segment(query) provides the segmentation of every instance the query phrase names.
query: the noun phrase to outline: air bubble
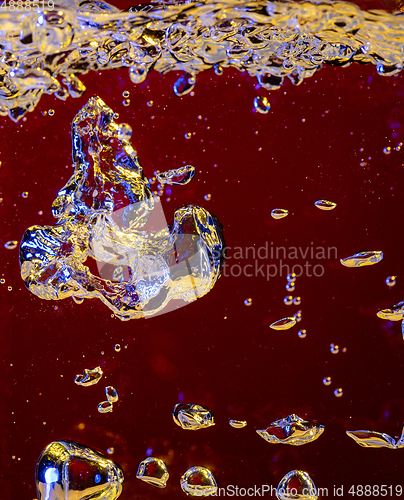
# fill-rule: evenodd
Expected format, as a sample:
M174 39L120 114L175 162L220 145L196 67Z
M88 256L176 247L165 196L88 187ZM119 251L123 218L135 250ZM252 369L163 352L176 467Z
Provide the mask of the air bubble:
M294 317L287 317L279 320L275 322L270 325L270 328L277 330L286 330L292 328L296 323L296 318Z
M111 455L112 454L114 454L114 447L111 447L107 449L107 453Z
M169 476L167 468L164 462L160 459L152 457L148 457L140 463L137 471L136 478L143 481L156 487L162 488L166 487Z
M18 245L18 241L16 240L10 240L4 244L4 247L9 250L11 250L15 249Z
M184 136L186 139L190 139L192 137L192 133L189 132L184 135Z
M252 298L248 298L244 300L244 304L247 306L253 305L252 304Z
M247 421L231 420L229 420L229 424L234 428L238 428L237 429L246 427L247 425Z
M101 378L103 374L103 372L100 366L97 367L93 369L84 369L84 370L83 374L76 375L75 379L75 383L78 385L85 386L85 387L94 385L98 383Z
M117 135L118 140L125 141L129 141L132 135L132 129L130 125L125 123L122 124L118 126Z
M294 499L307 500L317 500L318 496L316 486L310 477L306 472L299 470L293 470L285 475L277 486L276 497L280 500L290 500Z
M294 297L293 300L293 304L296 305L300 305L301 303L301 297L297 296L298 297Z
M321 210L327 211L335 209L337 205L336 203L331 201L322 199L315 202L314 205Z
M151 107L152 105L153 107L153 103L154 104L152 100L147 102L147 106Z
M383 259L383 251L364 251L355 254L351 256L340 260L341 264L347 267L361 267L373 265L379 262Z
M280 219L285 218L289 214L288 210L284 209L277 208L272 210L271 213L272 218L276 219Z
M99 413L108 413L113 411L113 404L109 401L104 401L100 403L99 403L97 408Z
M130 92L126 90L126 91L123 92L122 95L125 99L129 97L130 96Z
M343 391L342 388L339 388L334 390L334 395L337 397L341 397L343 395Z
M288 274L286 278L288 282L292 282L296 280L297 277L295 273L292 273Z
M21 196L24 198L28 198L29 194L27 191L25 192L23 192Z
M191 92L193 89L195 85L195 77L189 74L185 74L180 77L175 83L173 87L174 92L176 96L181 97Z
M172 414L174 422L183 429L188 430L197 430L207 428L215 425L213 412L208 409L208 408L201 405L193 404L178 403L175 406Z
M396 282L396 276L388 276L385 281L388 287L392 287L395 286Z
M48 115L51 116L52 116L56 113L55 112L53 109L49 109L48 111Z
M128 107L130 104L130 99L124 99L126 100L122 101L122 104L126 107Z
M254 106L255 110L262 114L267 114L269 111L271 106L267 98L259 96L254 98Z
M289 296L286 296L283 300L283 302L287 305L291 305L293 302L293 298L290 294Z
M216 495L217 489L217 483L215 478L209 469L201 466L194 466L187 470L182 476L180 482L181 489L190 496L207 496Z
M307 335L307 331L304 329L303 329L298 332L298 336L301 338L305 338Z
M211 194L206 194L204 197L205 200L210 201L212 196Z
M117 391L114 387L110 386L106 386L108 387L105 387L105 392L108 402L113 403L117 402L119 398L118 392Z
M9 285L7 289L9 290L7 291L12 291L12 287L10 286Z
M330 345L330 349L331 353L336 354L340 353L339 352L339 346L332 343Z
M383 153L387 155L389 155L391 153L392 149L391 147L386 147L383 149Z
M292 292L295 290L295 286L296 286L294 281L290 281L292 282L288 282L285 288L286 288L287 291Z
M114 349L116 352L120 352L121 351L121 347L120 344L115 344Z
M298 310L296 314L293 316L296 318L296 322L300 322L302 318L302 311L300 310Z
M327 386L331 385L332 381L331 377L328 376L328 377L323 378L323 381L322 381L325 386Z

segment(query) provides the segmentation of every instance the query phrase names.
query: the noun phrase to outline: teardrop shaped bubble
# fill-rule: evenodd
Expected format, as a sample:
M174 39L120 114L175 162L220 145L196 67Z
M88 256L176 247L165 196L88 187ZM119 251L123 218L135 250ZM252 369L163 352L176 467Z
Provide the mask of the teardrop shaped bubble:
M112 403L114 403L118 401L119 397L117 390L113 387L111 386L107 386L105 389L105 393L108 401Z
M189 93L194 89L195 85L195 77L192 75L187 73L178 78L178 79L174 84L173 89L176 96L181 97Z
M292 470L284 476L277 486L276 497L280 500L315 500L319 499L317 489L313 481L306 472L299 470Z
M296 323L296 318L294 317L287 317L279 320L275 322L270 325L270 328L277 330L285 330L289 329L295 325Z
M172 416L175 423L184 430L197 430L210 427L215 425L213 412L206 407L202 406L203 405L179 403L175 405Z
M124 479L123 471L117 464L100 453L79 443L67 440L51 442L42 452L37 462L35 475L38 500L82 500L90 498L95 499L115 500L121 495Z
M276 219L280 219L285 218L289 214L288 210L284 209L277 208L272 210L271 213L272 218Z
M341 264L347 267L361 267L373 265L379 262L383 259L383 251L364 251L355 254L351 256L340 260Z
M162 184L166 184L170 185L174 184L181 185L185 185L189 183L193 178L195 174L195 167L191 165L187 165L176 169L169 170L165 172L158 173L156 177L158 181Z
M322 199L315 202L314 205L321 210L332 210L336 208L337 204L334 202L327 200Z
M267 98L259 96L254 98L254 106L255 110L262 114L267 114L269 111L271 106Z
M180 482L181 489L190 496L208 496L215 495L218 489L216 480L210 470L202 466L193 466L186 471L181 477Z
M404 301L401 301L390 308L386 309L379 310L377 313L377 316L382 319L386 319L392 321L399 321L404 319Z
M4 244L4 247L9 250L11 250L15 249L18 245L18 241L16 240L10 240Z
M247 426L247 421L231 420L229 420L229 424L234 428L240 429L238 428L245 428L243 427Z
M84 369L84 370L83 374L76 375L75 379L75 383L78 385L85 386L85 387L94 385L98 383L101 378L103 374L103 372L100 366L97 367L93 369Z
M153 457L148 457L140 463L137 471L136 478L142 481L152 485L159 488L165 488L169 477L169 473L165 464L161 459Z
M104 401L100 403L99 403L97 408L99 413L109 413L113 411L113 403L109 401Z
M395 286L396 282L396 276L388 276L385 281L388 287L392 287Z

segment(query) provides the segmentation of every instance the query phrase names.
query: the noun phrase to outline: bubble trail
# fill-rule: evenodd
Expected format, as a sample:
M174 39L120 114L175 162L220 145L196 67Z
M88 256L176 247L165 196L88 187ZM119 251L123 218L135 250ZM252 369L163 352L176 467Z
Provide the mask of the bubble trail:
M361 267L373 265L379 262L383 259L383 251L364 251L355 254L349 257L343 258L345 259L340 259L341 264L347 267Z

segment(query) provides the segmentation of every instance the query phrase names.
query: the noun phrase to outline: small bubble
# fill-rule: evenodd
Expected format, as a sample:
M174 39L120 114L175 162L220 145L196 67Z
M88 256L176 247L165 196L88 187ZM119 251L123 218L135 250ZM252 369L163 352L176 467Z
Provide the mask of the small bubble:
M347 348L345 346L343 349L342 347L342 352L345 353L347 352Z
M114 349L116 352L120 352L121 351L121 347L120 344L115 344Z
M130 104L130 99L124 99L126 100L122 101L122 104L126 107L128 107Z
M120 125L119 126L117 132L117 136L119 140L124 141L129 141L132 135L132 129L130 125L125 123L124 123Z
M28 198L29 194L28 192L23 192L21 196L24 198Z
M218 65L220 64L215 64L214 66L214 70L215 74L219 76L223 74L223 70L222 66Z
M4 245L5 248L11 250L15 249L18 245L18 241L14 240L7 241Z
M107 449L107 453L111 455L111 454L115 453L113 452L115 451L113 447L111 447Z
M43 215L43 211L41 209L39 212L38 210L38 215Z
M284 209L277 208L272 210L271 213L272 218L276 219L280 219L284 218L289 214L288 210Z
M327 386L331 385L332 381L331 377L327 376L329 377L325 377L322 382L323 382L324 385Z
M290 294L289 296L286 296L283 300L286 305L291 305L293 302L293 298Z
M391 153L392 149L391 147L386 147L383 149L383 153L387 155Z
M12 291L12 287L10 285L8 288L8 291Z
M250 306L252 303L252 298L248 298L244 300L244 304L247 306Z
M122 95L126 100L129 96L130 94L130 92L126 90L126 91L123 92Z
M151 107L152 105L153 107L153 103L154 104L152 100L147 102L147 106Z
M307 335L307 331L304 329L303 329L298 332L298 336L301 338L305 338Z
M337 397L341 397L343 395L343 391L342 388L339 388L334 390L334 395Z
M285 286L287 287L285 287L287 291L292 292L295 290L295 282L290 282Z
M301 297L297 296L298 297L294 297L293 300L293 304L296 305L300 305L301 303Z
M56 113L55 112L53 109L49 109L48 111L48 115L51 116L52 116Z
M295 273L292 273L288 274L286 278L288 282L295 281L296 279L296 275Z
M254 98L254 106L255 110L262 114L265 114L269 112L271 106L267 98L259 96Z
M105 388L105 392L107 399L110 403L114 403L118 401L119 398L117 390L113 387L112 386L108 386Z
M0 284L4 284L5 283L5 279L1 278L3 279L0 279Z
M385 281L388 287L393 287L396 283L396 276L388 276Z
M330 349L331 353L335 354L339 353L339 346L332 343L330 345Z
M84 298L80 297L78 297L72 296L73 301L77 304L82 304L84 302Z
M105 413L112 412L113 410L113 404L109 401L104 401L98 404L98 411L101 413Z
M337 205L336 203L328 200L322 199L315 202L314 205L321 210L323 210L327 211L335 209Z
M302 319L302 311L300 310L298 310L296 314L294 316L296 320L296 322L300 322Z
M113 115L113 116L115 120L119 119L119 113L115 112Z
M204 197L204 199L208 201L211 200L211 194L206 194Z
M189 131L188 133L187 133L183 136L187 139L190 139L192 135Z

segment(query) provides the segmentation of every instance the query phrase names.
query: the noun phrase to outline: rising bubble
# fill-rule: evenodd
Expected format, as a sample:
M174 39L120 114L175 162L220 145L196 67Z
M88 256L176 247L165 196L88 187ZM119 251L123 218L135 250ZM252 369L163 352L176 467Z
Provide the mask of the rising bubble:
M182 476L180 481L181 489L190 496L208 496L215 495L217 491L217 482L211 471L204 467L200 466L195 466L188 469Z
M284 209L277 208L272 210L271 213L272 218L276 219L280 219L285 218L289 214L288 210Z
M296 318L294 317L287 317L279 320L275 322L270 325L270 328L277 330L285 330L289 329L295 325L296 323Z
M181 97L189 93L194 89L195 83L195 79L192 75L188 74L185 74L180 77L175 83L173 87L174 92L176 96Z
M388 276L385 281L388 287L393 287L396 283L396 276Z
M117 136L118 140L123 141L129 141L132 135L132 129L130 125L125 123L120 125L119 124L117 131Z
M268 442L274 444L287 444L295 446L300 446L311 442L317 439L324 431L324 426L316 421L307 421L299 417L295 414L291 414L285 418L280 419L273 422L265 429L256 431L260 436Z
M331 353L335 354L339 353L339 346L332 343L330 345L330 349Z
M323 380L323 383L326 387L327 386L331 385L332 381L331 377L327 376L329 377L325 377Z
M247 425L247 421L231 420L229 420L229 424L234 428L243 428Z
M252 298L248 298L244 300L244 304L247 306L253 305L252 304Z
M334 390L334 395L337 397L341 397L343 395L343 391L342 388L338 388Z
M174 184L181 185L185 185L189 183L194 178L195 172L195 168L191 165L186 165L186 166L160 173L157 173L157 180L162 184L166 184L170 185Z
M97 408L99 413L108 413L113 411L113 403L109 401L104 401L100 403L99 403Z
M254 98L254 106L255 110L262 114L267 114L269 111L271 106L267 98L259 96Z
M83 374L76 375L75 379L75 383L78 385L85 386L85 387L94 385L98 383L101 378L103 374L103 372L100 366L97 367L93 369L84 369L84 370Z
M327 200L322 199L315 202L314 205L321 210L332 210L336 208L337 204L334 202Z
M197 430L207 428L215 425L213 412L201 405L179 403L175 405L172 416L175 423L183 429L190 430Z
M301 297L297 296L298 297L294 297L293 300L293 304L296 305L300 305L301 303Z
M7 242L4 245L5 248L11 250L15 249L18 245L18 241L16 240L11 240Z
M392 321L400 321L404 319L404 301L402 301L387 309L384 309L380 310L377 312L377 316L382 319L386 319Z
M27 191L25 192L23 192L21 196L24 198L28 198L29 194Z
M341 264L347 267L361 267L373 265L379 262L383 259L383 251L364 251L355 254L351 256L340 260Z
M119 344L115 344L114 349L116 352L120 352L121 350L121 345Z
M306 472L299 470L292 470L284 476L277 486L276 497L280 500L315 500L319 499L316 487L313 481Z
M152 457L148 457L140 463L137 471L136 478L154 486L161 488L165 488L169 477L169 474L166 466L164 462L160 459Z
M119 398L118 392L117 391L114 387L110 386L108 386L105 388L105 392L108 402L113 403L117 402Z
M305 338L307 335L307 331L304 329L303 329L298 332L298 336L301 338Z
M36 467L36 486L38 499L47 500L65 500L96 499L115 500L121 495L124 479L123 471L118 465L100 453L79 443L67 440L52 442L44 449L39 458Z
M295 281L291 281L287 283L286 287L285 287L287 291L292 292L295 290Z
M293 302L293 298L290 294L289 296L286 296L283 300L283 302L287 305L291 305Z

